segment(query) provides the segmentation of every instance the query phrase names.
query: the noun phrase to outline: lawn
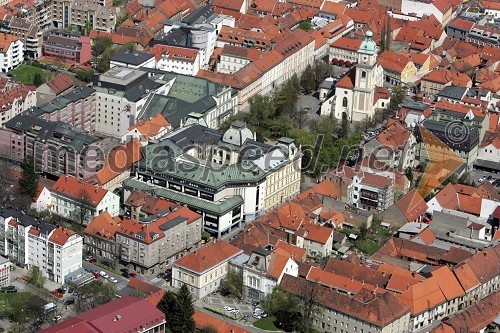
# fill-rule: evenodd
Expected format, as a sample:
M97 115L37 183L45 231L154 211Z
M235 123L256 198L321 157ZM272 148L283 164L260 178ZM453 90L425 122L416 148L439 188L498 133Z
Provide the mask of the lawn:
M281 331L274 325L273 321L275 320L275 317L265 317L267 318L262 318L254 322L253 325L258 328L263 330L270 331Z
M369 256L373 254L378 249L378 245L377 242L371 239L368 238L363 241L359 240L358 239L355 243L356 248L357 248L364 253Z
M35 73L40 73L44 83L47 79L47 73L44 69L37 67L25 64L21 64L20 66L16 68L9 72L9 73L13 75L13 80L22 83L26 85L33 85L34 77Z

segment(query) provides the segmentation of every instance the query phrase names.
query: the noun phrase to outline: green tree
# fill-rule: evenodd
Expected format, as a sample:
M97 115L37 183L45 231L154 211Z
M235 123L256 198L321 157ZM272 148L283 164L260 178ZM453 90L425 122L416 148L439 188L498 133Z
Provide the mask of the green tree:
M238 273L235 269L229 269L229 270L226 276L222 281L219 288L220 292L224 296L230 295L238 297L242 296L243 292L243 279L242 274Z
M413 173L413 169L412 167L408 167L405 172L405 174L407 178L410 182L411 185L413 185L414 176Z
M301 21L299 24L299 28L305 31L308 31L312 29L311 20L309 19L307 20Z
M308 65L304 71L301 76L300 82L302 87L309 92L314 90L316 87L314 73L313 69L311 65Z
M457 184L458 182L458 175L454 172L453 172L443 181L443 185L447 185L448 183Z
M16 294L15 296L11 294L7 297L7 304L4 308L3 314L14 324L12 328L14 332L38 332L41 328L49 319L49 314L44 311L44 306L49 301L39 296L28 292Z
M37 87L38 87L44 83L43 77L42 77L41 73L37 71L38 72L35 72L33 79L33 85Z
M206 241L208 239L211 237L210 233L206 231L203 231L201 235L201 239Z
M389 106L390 111L395 111L399 110L400 107L404 100L406 95L406 91L403 87L399 85L400 86L393 86L392 91L391 98Z
M18 179L21 194L28 196L32 200L36 195L38 191L38 181L39 177L35 171L35 165L33 156L27 154L21 164L21 174L19 180Z
M349 123L347 115L344 111L342 114L342 118L340 136L342 138L347 138L349 135Z
M334 70L332 65L324 61L320 60L316 60L314 63L313 71L314 73L314 77L316 85L315 89L316 88L327 78L332 76L334 74Z
M96 39L95 37L92 47L92 52L94 56L99 56L104 53L104 51L112 47L112 39L108 37L97 37Z
M29 283L35 287L41 289L43 288L46 280L46 277L44 276L42 271L37 266L33 266L28 272L28 283Z
M172 333L185 333L194 332L195 328L195 323L193 319L194 309L192 296L189 290L184 283L177 294L167 290L167 292L157 305L158 309L164 313L170 319L166 322L168 327Z
M107 283L103 283L99 281L94 281L81 287L76 289L77 295L75 306L77 313L81 313L97 307L107 303L116 298L116 291L112 284Z
M271 134L268 129L272 119L275 117L276 112L276 108L273 101L270 97L261 95L255 95L249 100L250 108L248 113L245 118L246 121L252 131L256 132L257 140L262 141Z
M367 227L366 222L363 222L360 227L359 232L360 230L360 236L362 241L364 241L366 238L368 232L368 228Z
M92 82L93 77L94 73L93 71L86 71L79 69L75 71L77 79L86 83L88 83Z
M261 304L263 310L276 318L276 325L286 331L297 331L299 328L302 321L302 317L299 300L296 296L285 291L279 285L273 289L272 293L266 295Z

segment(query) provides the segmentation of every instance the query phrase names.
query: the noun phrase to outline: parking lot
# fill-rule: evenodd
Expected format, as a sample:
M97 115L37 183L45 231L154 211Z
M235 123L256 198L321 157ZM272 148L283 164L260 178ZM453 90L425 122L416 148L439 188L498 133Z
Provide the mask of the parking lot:
M256 321L257 319L253 317L254 312L255 308L252 304L248 304L246 300L239 300L235 298L225 297L218 294L206 296L201 302L200 306L210 305L218 307L222 310L225 306L239 311L237 317L242 321L250 324Z
M500 174L494 172L490 172L481 170L474 170L476 169L469 171L469 176L468 180L472 183L472 180L477 186L485 181L489 181L491 183L493 183L495 179L500 179ZM491 179L489 180L486 178L491 177ZM497 188L499 187L497 184Z

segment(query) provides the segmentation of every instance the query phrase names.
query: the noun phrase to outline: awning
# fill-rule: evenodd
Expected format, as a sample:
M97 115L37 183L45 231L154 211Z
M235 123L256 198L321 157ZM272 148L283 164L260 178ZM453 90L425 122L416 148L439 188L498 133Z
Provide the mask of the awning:
M340 59L339 61L339 65L343 66L345 62L343 59Z
M480 159L477 159L475 163L473 164L476 166L493 170L498 171L500 171L500 162L497 162Z
M332 59L332 64L334 65L338 65L339 64L339 60L335 58Z
M347 67L351 67L352 65L353 64L349 61L345 61L345 66Z

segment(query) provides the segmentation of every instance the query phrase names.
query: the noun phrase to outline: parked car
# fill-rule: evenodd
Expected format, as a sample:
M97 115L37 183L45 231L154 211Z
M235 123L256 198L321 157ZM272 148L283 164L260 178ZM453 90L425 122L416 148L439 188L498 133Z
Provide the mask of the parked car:
M117 279L113 277L109 277L109 280L114 283L117 283L119 281Z
M59 315L58 315L54 317L53 320L54 321L56 322L62 319L63 318Z
M101 272L100 270L99 275L104 278L109 278L109 276L106 272L102 271Z
M96 258L95 258L92 256L86 256L85 259L86 261L91 262L91 263L96 262Z
M75 303L75 299L73 298L66 298L68 299L64 300L63 304L66 305L70 305Z
M136 274L138 273L134 272L130 272L127 274L131 277L136 277Z
M99 273L93 273L95 279L99 279L100 277Z
M260 315L254 314L253 313L253 318L260 319L262 318Z
M126 268L123 268L119 270L124 273L128 273L129 271L130 270Z
M236 315L240 313L241 312L237 309L234 309L231 311L230 312Z

